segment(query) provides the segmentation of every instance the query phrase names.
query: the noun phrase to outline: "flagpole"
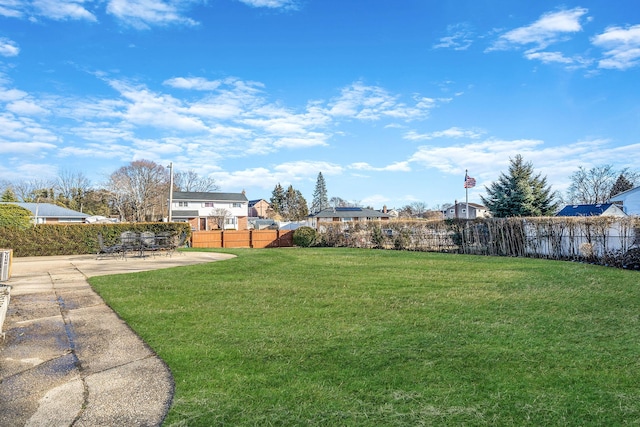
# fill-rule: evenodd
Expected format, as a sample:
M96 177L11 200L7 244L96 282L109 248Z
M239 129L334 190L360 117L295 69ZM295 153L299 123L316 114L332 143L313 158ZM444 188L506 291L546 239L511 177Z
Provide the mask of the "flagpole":
M465 184L466 202L466 218L468 221L469 217L469 212L468 193L468 185L466 185L466 184L468 177L468 170L465 170Z

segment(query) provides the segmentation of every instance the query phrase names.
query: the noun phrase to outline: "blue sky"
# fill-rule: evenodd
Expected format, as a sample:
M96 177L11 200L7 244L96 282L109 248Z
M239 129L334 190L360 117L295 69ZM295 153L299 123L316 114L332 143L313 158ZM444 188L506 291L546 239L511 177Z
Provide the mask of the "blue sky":
M246 191L248 199L269 198L276 183L295 186L311 202L318 172L324 175L329 195L375 207L400 207L419 200L432 208L466 198L463 183L466 168L478 183L469 193L469 201L479 202L485 188L508 168L509 159L520 153L557 191L564 192L575 169L606 164L637 171L640 157L640 8L636 0L585 1L441 0L0 0L0 178L10 181L54 178L62 171L83 173L98 186L114 171L138 158L213 177L224 192Z

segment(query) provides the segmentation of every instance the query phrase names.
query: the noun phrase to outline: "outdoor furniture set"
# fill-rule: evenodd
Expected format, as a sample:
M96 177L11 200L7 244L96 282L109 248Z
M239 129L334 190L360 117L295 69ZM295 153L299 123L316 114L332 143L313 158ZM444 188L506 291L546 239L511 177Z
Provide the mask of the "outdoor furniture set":
M132 256L144 257L148 254L154 254L163 252L170 256L174 253L176 249L184 245L186 241L187 233L183 231L178 237L168 232L154 233L149 231L140 233L131 231L126 231L120 234L118 243L111 245L106 245L102 233L98 233L98 239L99 249L97 254L97 258L108 256L120 257L125 259L129 253Z

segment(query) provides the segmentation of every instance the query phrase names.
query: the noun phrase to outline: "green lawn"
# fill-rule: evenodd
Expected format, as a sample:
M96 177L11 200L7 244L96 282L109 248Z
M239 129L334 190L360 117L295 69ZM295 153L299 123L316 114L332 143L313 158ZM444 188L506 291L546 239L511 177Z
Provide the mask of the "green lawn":
M511 425L515 426L580 425L607 426L640 424L640 273L570 262L393 251L326 248L299 249L233 250L238 257L228 261L142 273L91 278L91 284L170 366L176 382L175 399L165 426L264 426L340 426Z

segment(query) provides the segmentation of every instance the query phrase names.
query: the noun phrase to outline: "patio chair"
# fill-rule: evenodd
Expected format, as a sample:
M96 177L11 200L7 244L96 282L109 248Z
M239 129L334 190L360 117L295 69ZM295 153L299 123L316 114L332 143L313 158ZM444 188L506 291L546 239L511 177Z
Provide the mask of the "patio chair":
M176 242L174 239L169 246L168 249L168 253L166 253L170 256L175 252L177 248L181 247L185 244L187 236L187 233L183 231L180 235Z
M153 232L148 231L140 233L140 240L141 252L149 251L154 253L160 250L161 246L157 242L157 236Z
M123 254L123 258L126 258L126 251L138 251L141 255L141 250L140 237L138 233L131 231L123 231L120 236L120 243L122 247Z
M118 244L109 246L104 243L104 239L102 233L98 233L97 239L99 247L98 251L96 256L98 260L101 256L106 256L110 255L115 256L123 255L123 249L122 245Z

